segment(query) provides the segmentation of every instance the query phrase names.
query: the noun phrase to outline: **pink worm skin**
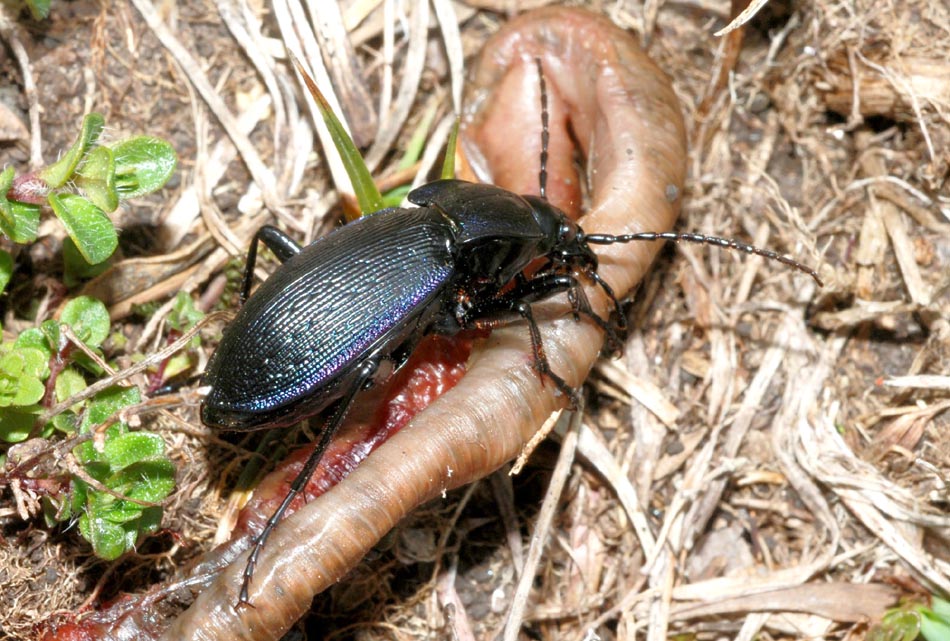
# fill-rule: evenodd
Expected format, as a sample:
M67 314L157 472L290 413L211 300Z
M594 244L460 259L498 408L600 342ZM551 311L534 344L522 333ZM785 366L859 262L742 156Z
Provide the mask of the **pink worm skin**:
M641 50L633 38L602 17L575 9L549 8L514 19L488 42L474 74L476 111L463 134L484 159L495 184L518 193L536 193L540 141L539 90L534 58L541 58L547 80L552 123L549 198L568 212L579 209L579 177L574 173L568 124L585 155L591 182L592 209L580 222L585 230L618 234L669 229L676 217L686 169L685 131L678 104L667 77ZM164 635L164 639L277 639L309 609L313 596L342 579L394 525L417 506L447 491L486 476L517 455L541 423L565 402L533 370L526 328L516 325L493 332L470 362L465 378L371 455L341 483L282 522L267 543L250 588L250 606L235 610L246 554L236 559ZM554 370L570 384L579 387L597 358L603 338L593 323L573 321L561 302L536 305L547 356ZM641 279L656 252L655 244L613 245L600 251L601 273L621 298ZM596 288L587 288L592 304L601 315L608 312L606 299Z

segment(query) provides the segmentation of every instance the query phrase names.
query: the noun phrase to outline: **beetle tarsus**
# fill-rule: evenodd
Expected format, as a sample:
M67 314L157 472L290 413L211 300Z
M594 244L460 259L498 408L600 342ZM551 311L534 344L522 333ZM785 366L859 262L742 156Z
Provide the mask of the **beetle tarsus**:
M593 311L586 293L577 280L575 286L568 290L568 296L571 303L575 322L579 322L582 315L594 322L605 333L605 353L618 357L623 353L624 340L626 336L626 323L619 305L608 285L605 290L608 296L615 302L619 315L616 323L611 323L609 319L605 319ZM605 286L593 270L585 274ZM578 275L574 275L575 281Z
M579 405L579 396L576 390L553 371L544 351L539 329L531 311L531 305L523 301L516 301L512 309L522 316L529 328L534 357L533 364L543 383L545 378L549 379L561 393L568 399L570 408L575 410Z

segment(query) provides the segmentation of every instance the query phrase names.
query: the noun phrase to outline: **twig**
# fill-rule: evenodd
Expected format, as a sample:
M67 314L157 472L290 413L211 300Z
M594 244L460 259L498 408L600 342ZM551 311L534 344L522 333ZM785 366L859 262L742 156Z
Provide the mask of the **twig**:
M187 345L193 336L204 327L210 324L231 317L231 312L220 311L210 314L197 323L177 340L161 350L126 369L100 380L62 402L48 409L39 417L38 422L43 425L57 415L68 409L77 403L87 400L101 391L146 369L155 363L159 363Z
M32 66L25 48L18 34L20 26L7 14L9 10L4 7L0 7L0 35L8 44L20 67L23 80L23 87L29 110L30 132L31 137L30 148L30 164L35 169L45 164L42 155L42 135L40 123L40 110L36 87L32 72Z
M534 584L536 573L561 496L573 464L582 423L583 411L583 399L579 407L573 412L571 423L561 445L561 450L534 528L524 568L515 591L507 616L502 638L506 641L517 641L522 624L529 594Z
M99 492L103 492L117 499L137 504L146 507L161 507L161 503L158 503L131 498L108 487L88 474L84 468L79 464L72 452L68 452L65 457L67 469L72 475L78 478Z

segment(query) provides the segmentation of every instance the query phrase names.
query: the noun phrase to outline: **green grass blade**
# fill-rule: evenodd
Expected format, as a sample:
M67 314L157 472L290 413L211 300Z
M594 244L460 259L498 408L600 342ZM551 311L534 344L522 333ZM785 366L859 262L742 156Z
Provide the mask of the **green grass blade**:
M375 212L383 208L383 199L357 147L331 108L314 81L293 54L287 52L304 81L307 87L317 104L326 124L352 184L362 214Z
M442 179L451 179L455 178L455 160L459 129L460 125L460 118L457 118L450 132L446 147L446 151L441 176Z

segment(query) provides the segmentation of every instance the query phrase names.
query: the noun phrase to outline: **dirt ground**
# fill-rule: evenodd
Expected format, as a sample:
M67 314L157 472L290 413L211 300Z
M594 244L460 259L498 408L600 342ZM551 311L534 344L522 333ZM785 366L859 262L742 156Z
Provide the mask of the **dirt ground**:
M588 380L585 422L603 448L580 449L550 524L538 514L559 455L556 441L544 441L520 475L499 474L420 508L400 524L346 579L318 598L292 638L489 639L501 633L519 584L530 585L519 637L532 639L735 638L860 638L897 598L950 593L950 412L950 6L929 0L768 2L742 28L717 38L732 14L726 1L674 0L667 2L591 2L585 6L640 34L650 54L673 79L689 136L688 176L678 230L741 238L816 266L825 287L776 263L697 246L666 248L626 308L632 329L622 359L601 361ZM121 208L114 219L123 232L112 271L83 290L106 300L120 330L143 354L164 344L140 306L157 315L180 288L210 305L231 305L241 258L256 227L275 219L266 206L287 212L282 224L304 242L339 220L339 200L298 88L283 84L291 78L271 3L55 0L48 20L36 22L5 4L0 8L0 104L0 164L26 171L37 136L46 162L68 147L85 112L102 112L111 138L140 132L165 137L179 153L180 169L164 191ZM30 639L38 622L147 588L210 547L244 460L201 428L193 403L139 421L165 437L179 466L178 489L167 502L163 530L114 564L96 560L74 528L45 529L41 516L22 521L8 487L0 492L0 638ZM351 50L338 48L330 76L358 141L367 148L376 176L392 175L416 125L430 110L443 119L451 110L451 49L433 12L429 29L412 30L410 3L394 4L392 66L386 64L384 0L339 0ZM63 227L47 219L37 244L17 250L17 274L2 302L4 339L43 320L69 293L61 283ZM431 4L453 12L466 62L510 15L548 3L541 0L474 0ZM409 113L390 141L378 133L380 96L405 94ZM621 497L638 500L658 550L649 565ZM522 574L524 555L535 532L546 532L547 543L534 577ZM280 69L269 87L251 62L253 55ZM406 60L413 50L425 52L419 77L406 77ZM131 363L132 347L109 355L121 366ZM29 129L31 109L39 116L39 130ZM232 279L221 299L222 272Z

